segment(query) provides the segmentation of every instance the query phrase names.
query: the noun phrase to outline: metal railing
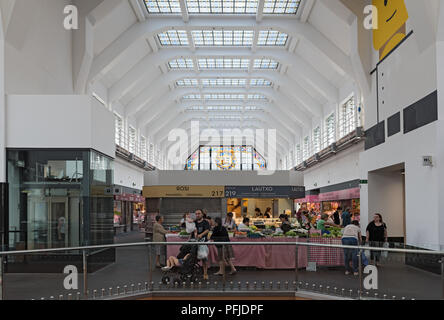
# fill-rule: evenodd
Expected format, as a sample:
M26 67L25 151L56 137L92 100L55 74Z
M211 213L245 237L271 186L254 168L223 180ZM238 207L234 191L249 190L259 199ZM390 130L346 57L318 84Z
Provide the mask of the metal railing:
M323 296L362 299L369 298L369 291L365 292L362 287L363 280L362 261L362 255L364 250L394 253L430 255L442 257L439 261L441 268L442 299L444 299L444 251L437 251L414 249L405 249L362 246L300 242L296 241L268 242L207 242L203 243L191 242L142 242L134 243L77 247L11 251L0 251L0 300L4 299L4 277L5 257L10 256L44 253L55 253L77 251L81 251L82 255L83 283L83 299L118 299L150 294L156 290L153 280L153 267L152 250L153 246L160 245L164 246L175 245L193 244L198 245L247 246L265 245L270 246L295 246L295 252L294 281L277 282L275 285L271 280L267 285L263 280L259 285L263 289L260 293L267 293L266 288L275 289L283 293L311 292ZM353 296L350 289L350 296L346 296L345 288L332 287L312 284L299 280L298 247L314 247L348 249L358 250L359 272L359 279L360 287L357 291L357 295ZM135 284L130 285L131 291L126 284L121 292L121 287L116 287L115 292L112 288L101 290L99 295L96 289L91 293L88 287L88 252L94 250L116 248L133 248L135 247L146 247L148 254L148 264L149 270L146 282L137 284L137 289ZM228 282L224 271L221 284L215 281L214 286L209 282L204 283L200 282L196 283L191 282L187 288L185 284L179 289L178 284L170 283L165 288L169 289L169 293L187 292L186 289L199 289L192 292L209 293L208 289L213 288L226 293L232 292L237 287L236 293L251 293L250 288L258 289L258 284L256 281L250 284L238 282L237 286L233 281ZM80 301L82 293L78 292L74 297ZM68 293L67 300L73 300L74 296ZM162 282L158 284L158 291L161 291ZM58 299L62 300L65 296L59 295ZM222 251L225 259L225 251L223 247ZM375 293L375 299L379 295ZM55 299L53 295L50 299ZM384 295L384 299L388 298Z

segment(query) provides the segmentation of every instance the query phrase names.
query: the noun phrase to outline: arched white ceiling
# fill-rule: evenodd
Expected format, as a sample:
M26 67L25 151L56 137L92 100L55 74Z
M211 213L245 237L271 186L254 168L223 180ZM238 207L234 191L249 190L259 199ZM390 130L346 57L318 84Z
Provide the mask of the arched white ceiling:
M238 14L234 15L216 14L208 15L187 13L185 0L180 0L181 14L149 14L143 0L106 0L90 13L93 21L94 57L90 65L88 80L90 84L98 82L108 89L108 103L123 108L125 117L133 118L140 129L164 149L168 147L168 132L175 127L186 127L186 123L196 118L207 117L201 122L215 128L223 128L234 124L244 128L275 128L278 132L278 151L284 156L306 129L310 130L314 120L325 118L324 105L338 104L340 90L343 84L355 80L357 71L353 68L352 57L354 48L352 27L355 17L339 0L301 0L296 14L263 14L260 9L256 14ZM199 47L194 44L192 30L210 30L241 30L254 31L252 45L247 47L219 46ZM199 58L249 58L248 67L244 70L202 70L197 67ZM209 120L211 114L238 114L233 111L188 111L195 106L259 106L260 110L239 113L249 119L240 121ZM259 94L265 96L267 100L201 100L191 101L181 99L186 94L244 94ZM186 31L188 46L162 47L157 35L171 29ZM261 30L284 32L288 37L285 46L265 47L257 45L258 35ZM245 85L237 87L203 87L202 79L245 79ZM168 62L178 58L192 59L194 67L183 70L173 70L168 67ZM279 64L277 69L253 69L253 60L267 58L274 60ZM250 79L264 79L272 83L267 87L250 87ZM176 82L184 79L193 79L199 84L194 87L177 87ZM258 7L263 9L265 0L258 0Z

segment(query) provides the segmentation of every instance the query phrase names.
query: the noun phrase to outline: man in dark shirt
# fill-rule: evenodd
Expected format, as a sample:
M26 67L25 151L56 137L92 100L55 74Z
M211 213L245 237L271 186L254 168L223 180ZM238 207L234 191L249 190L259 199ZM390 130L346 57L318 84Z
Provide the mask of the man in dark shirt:
M192 235L192 238L195 239L199 240L204 239L204 241L208 241L208 234L210 230L210 225L206 219L205 221L202 210L199 209L195 211L196 217L196 229ZM208 268L207 260L205 258L202 262L204 274L203 278L205 279L203 280L208 280L208 276L207 272Z

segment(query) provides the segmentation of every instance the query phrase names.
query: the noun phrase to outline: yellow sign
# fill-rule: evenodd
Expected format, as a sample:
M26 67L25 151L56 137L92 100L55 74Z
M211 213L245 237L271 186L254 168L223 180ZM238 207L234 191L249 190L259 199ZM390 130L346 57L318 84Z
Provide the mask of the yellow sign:
M143 188L143 196L146 198L223 198L225 195L225 190L224 186L149 186Z
M407 9L404 0L373 0L373 5L377 8L378 26L373 31L373 43L375 50L380 50L380 59L382 59L405 38L405 24L409 17Z

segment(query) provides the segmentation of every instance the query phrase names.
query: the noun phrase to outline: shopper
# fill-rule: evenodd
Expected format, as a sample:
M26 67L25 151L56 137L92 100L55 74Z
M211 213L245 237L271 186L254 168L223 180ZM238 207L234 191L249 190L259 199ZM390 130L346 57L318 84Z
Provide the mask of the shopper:
M326 234L330 234L330 230L329 232L326 228L326 226L340 227L340 226L328 221L327 221L329 217L328 214L322 214L321 219L317 221L316 229L321 231L321 235Z
M232 261L234 257L233 249L231 245L216 245L218 253L219 270L214 275L223 275L225 272L225 265L228 264L231 268L230 275L234 275L237 271ZM222 219L218 217L215 220L215 226L212 233L211 238L214 242L230 242L227 230L222 224Z
M169 232L162 226L163 220L164 220L162 216L158 215L155 218L155 222L153 226L153 242L166 242L166 238L165 235ZM165 257L166 255L165 245L155 245L156 263L156 267L159 268L161 267L160 262L160 256Z
M375 212L373 221L369 223L366 229L366 239L369 243L371 247L382 247L385 241L387 243L387 225L383 222L382 215ZM371 259L370 263L374 263L377 267L380 259L381 251L376 251L370 250L371 254Z
M228 212L224 222L223 225L228 231L232 231L236 229L236 225L234 220L233 218L233 214L232 212Z
M333 220L335 224L339 225L341 224L340 215L338 209L336 210L335 211L332 216L333 216Z
M265 212L264 215L265 218L271 218L272 216L271 208L269 207L267 207Z
M350 224L351 224L351 216L350 209L348 208L346 208L344 212L343 212L341 216L342 220L342 226L345 227Z
M196 229L192 235L192 239L195 239L199 241L204 241L204 242L208 241L208 234L210 230L210 225L206 219L205 221L202 210L199 209L195 211L196 217ZM207 259L202 259L202 263L204 274L203 278L204 280L208 280L208 263Z
M185 213L182 218L180 222L181 229L182 227L183 229L186 228L186 223L187 215L189 214Z
M280 218L281 222L281 226L280 227L284 234L289 231L291 230L291 225L286 214L281 214L279 218Z
M359 223L358 221L354 220L351 224L347 225L343 230L342 243L344 245L352 246L356 245L356 246L360 244L362 238ZM352 272L355 276L359 275L358 270L358 249L352 249L344 248L344 252L345 272L346 276ZM352 262L353 267L350 267L350 262Z
M249 229L250 219L247 217L246 216L243 220L243 221L240 225L239 223L238 230L246 229Z

